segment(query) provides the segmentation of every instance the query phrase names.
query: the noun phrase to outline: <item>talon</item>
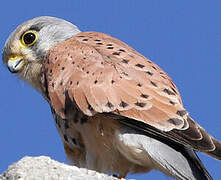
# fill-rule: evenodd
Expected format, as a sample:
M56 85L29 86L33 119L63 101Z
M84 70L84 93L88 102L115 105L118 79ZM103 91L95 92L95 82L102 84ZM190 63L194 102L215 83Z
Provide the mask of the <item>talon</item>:
M123 175L119 175L119 176L115 174L112 175L112 176L117 178L120 179L125 179L125 178L127 174L127 173Z

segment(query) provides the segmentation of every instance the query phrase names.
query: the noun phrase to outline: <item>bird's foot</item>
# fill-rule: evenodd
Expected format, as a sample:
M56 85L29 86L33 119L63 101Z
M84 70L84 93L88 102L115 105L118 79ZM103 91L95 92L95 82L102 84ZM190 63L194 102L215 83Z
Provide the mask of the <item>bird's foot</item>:
M115 177L119 179L125 179L126 175L120 175L122 174L118 175L114 174L111 176Z

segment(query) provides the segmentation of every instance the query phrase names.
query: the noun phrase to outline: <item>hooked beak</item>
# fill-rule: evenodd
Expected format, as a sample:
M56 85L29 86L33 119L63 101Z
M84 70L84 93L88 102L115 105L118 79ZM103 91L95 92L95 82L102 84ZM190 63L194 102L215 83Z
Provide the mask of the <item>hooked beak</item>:
M10 57L7 64L8 66L9 71L12 73L16 73L20 71L23 67L24 66L24 62L23 57L19 56L14 56L16 57Z

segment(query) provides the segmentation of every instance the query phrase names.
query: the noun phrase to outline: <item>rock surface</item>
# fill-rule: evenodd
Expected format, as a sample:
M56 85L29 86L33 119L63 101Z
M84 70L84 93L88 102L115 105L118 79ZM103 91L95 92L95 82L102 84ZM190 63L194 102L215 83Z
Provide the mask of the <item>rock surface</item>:
M0 175L0 180L118 180L117 178L96 172L97 171L88 170L83 168L79 168L74 166L67 165L56 161L44 156L39 156L41 157L25 157L16 163L10 165L8 169L4 173Z

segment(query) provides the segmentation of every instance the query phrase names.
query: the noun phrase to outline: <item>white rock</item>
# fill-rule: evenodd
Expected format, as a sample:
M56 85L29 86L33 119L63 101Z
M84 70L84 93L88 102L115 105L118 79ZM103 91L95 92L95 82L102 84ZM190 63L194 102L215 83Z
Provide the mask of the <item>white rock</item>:
M43 156L39 156L41 157L25 157L16 163L10 165L8 169L4 173L0 175L0 180L118 180L118 179L108 175L99 173L95 171L85 169L76 167L77 166L72 166L61 163L51 159L49 157Z

